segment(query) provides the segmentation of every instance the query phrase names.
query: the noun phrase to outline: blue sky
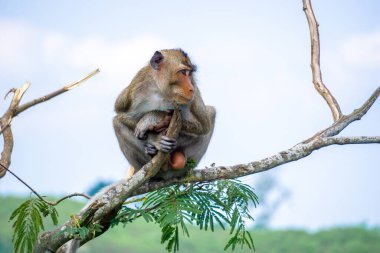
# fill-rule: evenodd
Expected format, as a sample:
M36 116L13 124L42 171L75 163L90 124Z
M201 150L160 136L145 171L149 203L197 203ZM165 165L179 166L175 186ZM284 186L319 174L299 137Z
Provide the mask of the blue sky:
M37 106L21 114L13 123L15 143L11 168L42 194L59 194L85 190L96 181L102 179L117 180L124 176L128 166L119 149L112 129L113 105L115 98L157 49L182 47L199 67L197 78L205 102L216 106L218 113L214 137L200 167L214 162L218 165L231 165L260 159L292 146L331 124L332 120L328 107L311 84L309 32L301 1L60 1L0 1L0 94L5 94L11 87L19 87L27 80L32 84L23 102L44 95L82 77L99 67L102 72L80 87L49 102ZM379 177L380 145L330 147L316 152L305 159L279 167L263 174L276 176L280 184L291 192L291 196L278 210L271 224L275 228L289 227L322 228L331 226L363 223L380 226ZM314 10L320 24L322 73L325 83L338 100L344 113L348 113L361 105L380 84L380 1L335 1L319 0L314 2ZM380 105L377 101L362 121L353 123L341 135L380 135ZM9 175L0 180L0 193L28 193L27 189ZM253 185L259 174L243 179ZM1 102L0 113L6 108L6 103Z

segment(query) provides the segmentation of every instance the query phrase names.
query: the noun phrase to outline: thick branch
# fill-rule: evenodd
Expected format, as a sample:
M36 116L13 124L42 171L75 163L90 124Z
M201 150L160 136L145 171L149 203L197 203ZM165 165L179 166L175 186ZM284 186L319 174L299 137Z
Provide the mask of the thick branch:
M322 80L322 76L320 66L320 43L318 27L319 26L314 15L310 0L303 0L303 8L305 12L308 22L310 31L311 45L311 64L313 80L314 85L316 89L319 93L325 100L330 108L333 116L334 121L339 120L342 116L342 114L338 103L334 97L324 84Z
M169 158L169 154L159 151L157 155L148 163L141 168L133 177L126 181L124 179L122 182L112 185L98 195L94 197L92 203L95 202L103 206L94 214L93 221L97 221L107 216L107 224L109 219L109 214L116 215L117 211L128 197L139 187L146 182L157 173L168 160ZM34 253L43 253L49 250L54 252L70 239L69 235L65 234L56 235L56 232L59 231L67 226L71 226L70 222L66 222L63 226L52 231L44 233L36 244L33 250ZM172 117L168 130L167 136L171 138L177 138L182 125L181 115L178 108L176 108ZM84 213L88 212L88 207L82 210L79 215L81 217ZM103 229L107 230L108 226Z

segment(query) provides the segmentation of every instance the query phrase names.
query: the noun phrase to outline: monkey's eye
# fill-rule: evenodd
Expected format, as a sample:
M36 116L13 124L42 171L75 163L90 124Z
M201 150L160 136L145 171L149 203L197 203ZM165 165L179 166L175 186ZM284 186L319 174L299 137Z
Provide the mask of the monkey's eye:
M191 71L187 69L182 69L184 70L180 70L179 72L184 75L187 76L189 76L191 73Z

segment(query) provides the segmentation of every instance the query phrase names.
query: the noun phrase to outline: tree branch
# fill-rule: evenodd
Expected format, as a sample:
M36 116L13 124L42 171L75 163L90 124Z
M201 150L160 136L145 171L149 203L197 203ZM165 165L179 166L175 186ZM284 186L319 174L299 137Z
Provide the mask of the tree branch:
M13 148L14 143L13 138L13 134L10 126L12 119L22 112L31 107L38 104L46 101L65 92L77 87L84 82L96 74L100 72L99 69L97 69L88 75L80 80L65 86L62 88L49 94L29 102L21 106L19 104L24 94L30 86L30 83L26 82L21 88L16 89L12 89L5 95L5 99L10 93L14 93L13 97L8 109L0 119L0 132L3 136L4 141L3 150L1 154L0 163L0 179L5 175L7 170L2 167L9 168L11 161L11 156Z
M58 90L46 95L39 98L35 99L16 108L14 115L15 116L27 109L38 104L46 101L70 90L79 86L86 81L101 71L98 69L96 69L85 77L75 82L65 86Z
M308 21L310 33L311 43L311 64L313 80L314 85L316 89L319 93L325 100L330 108L333 116L334 121L339 120L342 116L341 110L338 103L334 97L328 89L324 84L322 80L322 76L320 66L320 43L318 27L320 25L318 24L313 11L310 0L303 0L303 9L305 12Z
M364 102L362 106L359 108L354 110L351 114L342 116L339 120L335 122L329 127L319 132L309 139L308 139L303 142L307 142L310 141L315 138L321 137L325 137L334 136L338 134L350 124L355 121L360 120L368 111L375 102L380 95L380 87L378 87L373 93L368 100Z
M11 129L10 124L13 118L14 112L27 89L29 88L30 84L26 82L21 88L17 89L12 89L5 97L9 94L13 92L14 94L11 102L8 109L0 119L0 126L1 132L0 132L3 136L4 143L3 144L3 150L1 154L0 163L3 166L0 166L0 179L6 174L6 170L2 167L9 168L11 161L11 156L13 148L14 143L12 130Z
M119 210L126 199L140 186L156 174L168 160L170 155L161 151L159 151L157 155L153 157L151 161L145 165L128 180L123 180L122 182L112 185L97 195L92 199L91 203L97 203L103 206L94 214L93 221L95 222L107 216L107 224L109 219L109 214L116 215L118 210ZM53 253L65 243L72 238L67 233L58 235L56 234L57 228L56 230L47 232L40 236L40 240L36 244L33 250L34 253L43 253L50 249ZM168 137L176 139L177 138L182 125L181 115L178 108L176 107L170 123L167 134ZM78 216L81 217L88 211L88 207L82 210ZM67 222L58 229L64 229L71 225L70 222ZM103 229L107 230L109 226L104 226ZM60 249L60 252L64 252L64 249Z

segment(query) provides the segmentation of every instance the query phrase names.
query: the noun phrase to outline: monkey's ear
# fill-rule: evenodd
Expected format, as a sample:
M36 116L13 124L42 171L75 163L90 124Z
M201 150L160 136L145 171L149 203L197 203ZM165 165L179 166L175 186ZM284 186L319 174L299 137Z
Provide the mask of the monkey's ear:
M156 51L152 57L150 61L150 63L153 69L158 70L160 65L163 61L164 59L164 57L161 52L157 51Z

